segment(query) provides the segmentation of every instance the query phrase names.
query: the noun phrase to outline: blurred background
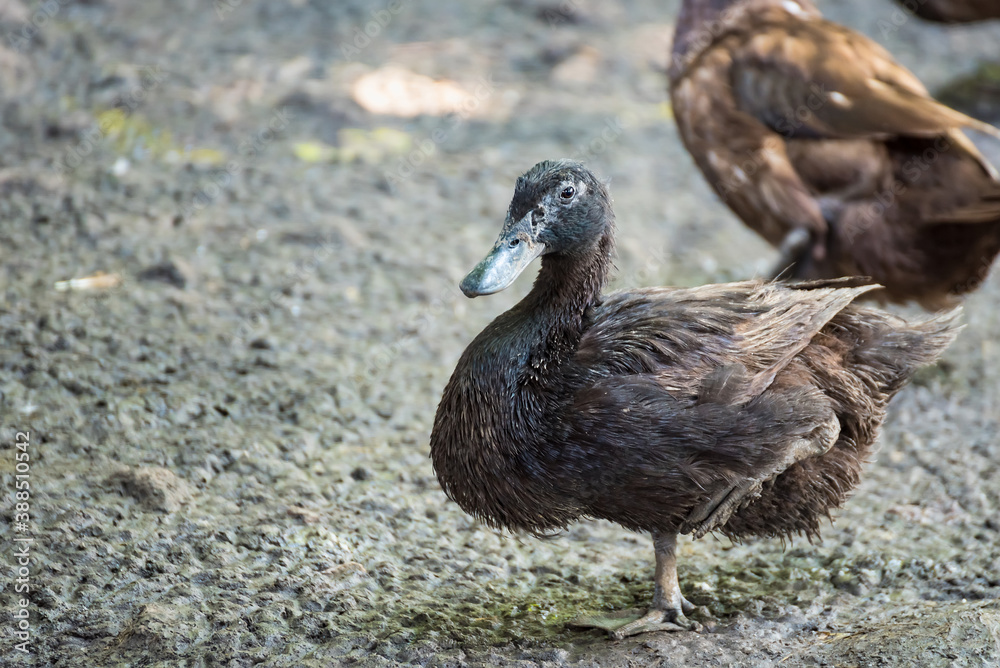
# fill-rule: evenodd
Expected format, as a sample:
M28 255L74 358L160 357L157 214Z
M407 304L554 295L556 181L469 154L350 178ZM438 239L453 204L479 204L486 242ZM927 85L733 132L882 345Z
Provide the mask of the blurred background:
M764 274L776 255L714 197L678 140L667 99L666 64L678 1L309 2L0 0L0 471L12 480L15 431L31 433L32 655L12 658L27 665L124 665L145 660L200 660L202 665L393 665L410 662L432 665L617 665L627 660L762 665L809 656L892 665L949 652L1000 662L1000 550L998 280L995 273L968 301L965 332L943 361L900 396L887 423L878 460L821 545L764 541L737 547L716 538L681 545L680 578L689 598L712 613L717 633L650 636L612 644L595 632L568 631L564 623L586 610L638 606L651 595L649 540L604 523L582 523L552 541L502 535L482 527L443 497L428 460L427 438L439 394L465 345L487 322L526 294L533 271L502 294L469 302L456 284L494 243L517 176L541 159L576 157L611 181L620 231L617 287L736 280ZM986 121L1000 122L999 22L953 27L925 23L888 1L828 0L818 3L827 17L861 31L885 46L945 101ZM1000 143L973 137L989 158L1000 165ZM5 611L17 598L8 586L0 596Z

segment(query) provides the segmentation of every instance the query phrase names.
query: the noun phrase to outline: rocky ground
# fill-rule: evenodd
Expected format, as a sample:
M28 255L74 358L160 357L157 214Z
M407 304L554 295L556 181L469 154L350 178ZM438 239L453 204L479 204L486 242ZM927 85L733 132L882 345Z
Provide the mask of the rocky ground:
M965 331L943 360L898 396L863 484L818 545L761 540L738 546L715 538L680 544L680 577L706 632L648 635L621 642L566 626L577 614L641 606L652 596L650 539L601 522L585 522L550 540L498 534L473 521L442 495L428 460L428 434L438 396L464 346L489 320L526 293L530 275L495 297L467 301L455 285L493 243L517 175L542 158L577 156L611 179L619 221L619 285L691 284L749 277L765 269L775 256L713 198L678 141L666 102L664 67L676 2L435 2L164 2L0 2L0 438L4 493L3 665L112 666L166 665L737 666L1000 666L1000 356L997 272L967 303ZM826 13L880 40L934 89L994 58L1000 25L945 28L910 20L887 1L827 0ZM27 654L17 650L16 549L30 551ZM29 499L15 499L14 474L28 472ZM14 522L17 502L28 503L28 523ZM1000 159L1000 145L983 140L983 149ZM18 441L31 459L18 469Z

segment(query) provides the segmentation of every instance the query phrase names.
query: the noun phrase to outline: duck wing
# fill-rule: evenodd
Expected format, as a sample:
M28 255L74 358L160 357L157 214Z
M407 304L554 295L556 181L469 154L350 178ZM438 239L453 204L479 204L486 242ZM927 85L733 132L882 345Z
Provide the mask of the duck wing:
M960 127L968 127L1000 137L1000 130L952 109L930 97L925 87L912 73L897 63L885 49L866 37L838 24L823 20L803 20L790 17L787 21L769 23L765 29L748 35L733 51L731 74L733 89L743 110L787 137L822 138L885 138L900 136L934 137Z
M614 521L636 530L658 527L670 531L712 530L724 524L738 504L727 504L721 517L714 512L737 489L733 501L740 501L759 492L760 484L787 469L812 438L833 416L830 399L814 388L789 387L767 392L743 404L677 398L665 391L654 374L600 377L577 392L558 422L563 428L559 438L550 439L539 456L545 463L539 468L581 513Z
M796 462L827 451L840 431L833 400L806 378L773 381L832 318L861 294L878 286L841 287L849 281L812 282L801 287L754 281L680 289L655 288L613 293L589 314L591 322L572 361L580 375L558 421L563 432L548 442L542 456L554 459L545 469L562 477L558 485L588 513L636 528L654 526L701 535L725 525L732 513L760 493L762 486Z
M924 137L945 136L977 160L986 172L996 179L997 172L959 128L968 127L1000 138L1000 130L948 107L931 97L922 83L879 45L866 37L840 25L824 20L803 20L789 16L787 21L769 23L765 29L746 36L732 54L731 83L739 108L787 139L868 139L883 140L901 136Z
M841 431L833 400L806 378L799 382L774 383L775 378L832 318L860 295L879 286L851 286L852 279L794 285L751 281L686 289L655 288L614 293L589 314L592 321L572 362L583 375L558 421L564 431L546 447L544 456L555 461L546 471L570 471L559 485L589 514L636 528L654 526L699 535L723 527L734 513L762 492L763 485L798 461L827 452Z
M749 281L685 289L651 288L611 293L590 315L592 323L581 340L573 362L595 378L648 374L655 376L661 388L676 397L699 397L730 385L737 378L740 393L728 397L733 403L743 403L761 394L794 356L803 350L828 321L860 295L880 287L876 285L851 285L856 279L844 281L811 282L798 288L790 284Z

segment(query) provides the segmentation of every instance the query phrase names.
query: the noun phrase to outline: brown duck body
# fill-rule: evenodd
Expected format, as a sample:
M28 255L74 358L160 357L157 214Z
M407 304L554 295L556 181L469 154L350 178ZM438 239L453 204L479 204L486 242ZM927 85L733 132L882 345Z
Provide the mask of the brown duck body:
M894 301L916 300L932 310L948 306L983 280L1000 247L1000 188L994 170L959 129L966 126L993 133L997 131L931 99L919 81L878 45L842 26L823 20L808 0L686 0L677 24L671 70L671 97L680 136L713 189L746 224L776 246L787 244L793 231L801 231L808 242L786 259L795 264L789 276L810 279L864 274L885 287L877 296Z
M1000 18L1000 3L995 0L896 0L897 4L926 20L947 23L959 23L974 22Z
M789 445L819 429L832 412L839 422L840 436L829 452L791 465L767 483L760 498L737 511L719 531L728 536L816 534L821 519L843 502L858 481L890 399L917 367L930 362L953 337L945 320L910 326L889 314L850 303L869 287L801 289L756 281L682 289L646 289L615 293L599 300L592 294L559 306L545 295L551 265L545 265L535 290L513 310L499 317L470 344L446 388L437 413L431 440L434 467L445 491L467 511L495 527L540 532L560 528L581 517L605 518L634 530L679 532L692 509L719 487L775 466Z

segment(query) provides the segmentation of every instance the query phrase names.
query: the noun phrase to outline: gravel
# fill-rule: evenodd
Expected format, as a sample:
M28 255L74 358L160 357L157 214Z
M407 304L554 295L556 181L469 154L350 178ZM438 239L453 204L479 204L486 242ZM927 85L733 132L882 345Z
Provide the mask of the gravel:
M896 400L863 483L818 544L682 539L679 559L682 587L701 612L706 632L644 635L621 642L566 626L578 614L644 605L652 595L650 539L602 522L582 522L550 540L500 534L473 521L442 495L428 460L428 435L438 397L463 347L486 323L528 291L530 274L494 298L464 300L456 285L494 241L517 176L540 159L576 156L610 179L619 221L618 285L700 284L762 273L775 255L713 197L678 142L666 102L664 67L676 2L592 2L382 3L100 2L27 5L15 0L0 7L0 194L0 454L9 518L14 519L17 432L29 432L30 521L0 525L11 575L15 575L14 538L30 538L29 653L5 650L2 665L437 666L1000 665L1000 409L1000 277L995 273L967 303L965 330L937 367L925 370ZM883 35L879 22L896 11L891 2L829 1L823 9L885 44L933 88L973 69L1000 41L1000 25L943 28L910 20ZM369 114L351 98L351 81L390 63L482 93L467 114L407 117ZM8 585L0 594L13 646L21 595ZM98 288L56 290L56 283L100 274ZM1000 146L984 139L981 146L997 160Z

